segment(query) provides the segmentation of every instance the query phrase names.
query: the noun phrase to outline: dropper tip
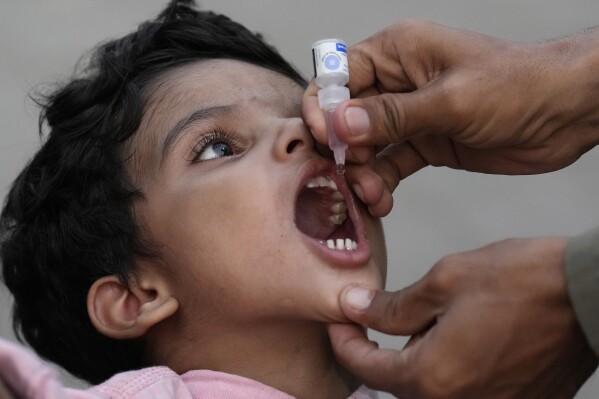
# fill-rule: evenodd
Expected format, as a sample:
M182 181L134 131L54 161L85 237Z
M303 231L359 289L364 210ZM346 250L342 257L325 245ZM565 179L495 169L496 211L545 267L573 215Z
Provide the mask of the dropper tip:
M336 167L337 174L342 175L346 174L345 173L345 165L343 164L337 164Z

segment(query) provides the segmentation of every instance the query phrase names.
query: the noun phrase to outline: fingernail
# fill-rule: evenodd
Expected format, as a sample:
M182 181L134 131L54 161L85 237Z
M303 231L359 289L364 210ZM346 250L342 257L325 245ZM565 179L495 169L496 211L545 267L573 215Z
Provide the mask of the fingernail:
M363 310L367 309L370 305L374 296L374 291L370 289L364 287L356 286L347 291L345 298L347 304L351 307L357 310Z
M356 184L352 185L353 190L360 200L365 203L364 196L361 186L359 184Z
M345 111L345 122L351 136L355 137L360 136L367 134L370 130L370 122L368 114L363 108L355 107L348 107Z

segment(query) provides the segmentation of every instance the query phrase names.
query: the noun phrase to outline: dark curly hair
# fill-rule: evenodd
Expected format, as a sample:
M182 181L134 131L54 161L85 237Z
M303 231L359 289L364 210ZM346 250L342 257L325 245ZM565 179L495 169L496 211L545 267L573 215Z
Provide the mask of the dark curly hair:
M27 342L42 356L60 365L77 377L96 384L119 372L151 365L151 360L146 359L143 340L113 340L98 333L89 321L85 298L92 283L103 276L116 275L127 285L135 272L135 259L159 257L149 240L145 239L134 218L133 203L144 195L131 181L126 172L128 158L124 144L139 128L144 106L142 91L168 69L196 60L224 58L244 61L278 72L305 87L306 82L298 72L256 34L224 16L196 10L194 1L171 1L156 19L141 24L135 32L101 45L86 59L85 66L66 84L41 100L40 133L44 144L15 180L5 201L0 220L1 258L4 282L14 296L13 326L19 339ZM46 123L50 132L44 134Z

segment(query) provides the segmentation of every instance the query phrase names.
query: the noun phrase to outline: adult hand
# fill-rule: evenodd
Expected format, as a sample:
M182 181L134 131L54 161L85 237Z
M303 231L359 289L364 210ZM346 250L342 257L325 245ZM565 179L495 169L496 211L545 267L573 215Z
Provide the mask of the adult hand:
M404 399L425 398L571 398L597 366L598 361L578 325L568 297L563 268L563 261L566 238L540 238L502 241L473 251L447 256L439 262L419 281L406 289L393 293L371 291L363 287L353 287L341 293L340 304L347 317L360 325L393 335L413 335L403 351L381 349L367 338L362 328L348 324L329 325L329 332L335 353L342 364L369 386L392 393Z
M547 42L526 44L499 39L477 33L449 28L429 22L411 21L394 24L348 49L350 72L349 86L353 99L339 105L334 113L333 124L341 139L349 144L348 159L356 164L371 161L371 152L362 147L376 146L380 150L374 167L386 184L388 190L393 191L402 179L427 165L441 166L487 173L512 174L528 174L554 171L570 164L599 142L599 97L596 93L599 85L599 29L592 29L573 37ZM316 95L318 88L313 81L305 93L302 105L302 116L319 142L327 143L323 112L319 109Z

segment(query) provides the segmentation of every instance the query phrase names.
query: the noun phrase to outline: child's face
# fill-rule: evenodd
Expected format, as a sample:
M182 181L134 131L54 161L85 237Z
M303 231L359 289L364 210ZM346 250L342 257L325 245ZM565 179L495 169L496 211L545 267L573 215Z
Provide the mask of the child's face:
M130 172L146 197L136 205L136 215L140 224L159 247L166 270L164 277L181 306L182 314L195 318L204 317L234 324L276 318L325 321L344 320L337 303L338 294L349 282L378 287L384 285L386 257L381 224L356 203L342 178L335 175L333 162L315 152L313 139L298 114L303 89L286 77L260 67L232 60L211 60L186 65L169 72L153 87L141 126L131 145L135 151ZM329 219L343 220L344 200L331 188L306 188L316 177L334 178L347 203L348 215L353 221L338 229ZM358 242L357 250L327 249L326 241L330 237L342 236Z

